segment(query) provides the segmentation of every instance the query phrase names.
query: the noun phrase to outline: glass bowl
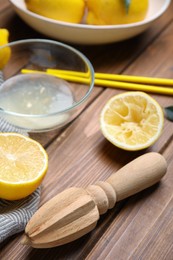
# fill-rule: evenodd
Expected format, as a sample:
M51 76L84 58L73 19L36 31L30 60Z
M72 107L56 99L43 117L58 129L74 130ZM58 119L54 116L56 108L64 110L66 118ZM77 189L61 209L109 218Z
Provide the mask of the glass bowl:
M9 43L0 48L0 53L10 53L10 57L0 73L0 116L12 125L29 132L40 132L49 131L63 126L73 120L83 107L84 102L87 100L91 93L94 85L94 70L89 60L80 52L72 47L56 41L39 39L29 39ZM69 78L68 73L75 73L80 74L80 78Z

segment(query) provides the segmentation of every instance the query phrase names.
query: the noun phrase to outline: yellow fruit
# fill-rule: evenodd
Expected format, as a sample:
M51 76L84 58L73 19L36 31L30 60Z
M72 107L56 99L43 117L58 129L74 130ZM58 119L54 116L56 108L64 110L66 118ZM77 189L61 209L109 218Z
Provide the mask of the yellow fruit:
M83 17L85 8L85 0L25 0L26 5L28 9L29 10L33 12L46 17L49 18L61 21L73 23L80 23Z
M8 47L1 49L1 45L2 46L8 43L8 41L9 33L7 29L0 29L0 70L3 69L4 65L5 66L9 59L11 54L11 51L9 47Z
M155 143L159 137L161 133L163 128L164 120L163 111L160 105L152 97L145 93L136 91L134 92L125 92L121 94L115 96L110 99L106 104L102 110L100 120L101 130L103 134L110 142L116 146L125 150L135 151L143 149L148 147Z
M126 9L125 2L124 0L87 0L88 14L86 20L87 24L100 25L104 25L123 24L132 23L140 21L144 19L146 15L148 8L148 0L131 0L130 3L128 10Z
M0 198L10 200L15 200L23 198L29 195L39 186L45 175L48 167L48 157L46 152L42 146L37 142L32 139L16 133L0 133L0 187Z

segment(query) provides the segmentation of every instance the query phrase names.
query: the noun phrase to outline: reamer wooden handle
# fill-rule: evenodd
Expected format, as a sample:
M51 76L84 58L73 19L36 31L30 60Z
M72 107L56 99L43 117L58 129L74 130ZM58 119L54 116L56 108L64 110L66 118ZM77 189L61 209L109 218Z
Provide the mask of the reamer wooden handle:
M165 159L160 153L150 152L139 157L129 163L113 174L104 182L99 182L94 185L90 185L87 190L91 195L94 199L98 207L100 214L104 214L106 211L114 206L116 202L126 198L151 186L158 182L165 174L167 169L167 164ZM100 191L104 189L104 193Z

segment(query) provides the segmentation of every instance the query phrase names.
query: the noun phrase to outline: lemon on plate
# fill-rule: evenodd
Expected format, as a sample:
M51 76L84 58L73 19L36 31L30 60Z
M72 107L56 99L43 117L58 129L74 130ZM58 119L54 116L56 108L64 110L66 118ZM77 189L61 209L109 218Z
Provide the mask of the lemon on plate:
M61 21L73 23L80 23L83 17L85 9L85 0L36 0L25 0L26 5L27 9L35 13L43 16L49 18Z
M134 91L130 92L125 92L121 94L116 95L109 100L102 109L100 117L100 122L101 130L103 134L111 143L120 148L125 150L134 151L140 150L148 147L155 143L161 134L163 128L164 122L164 116L163 111L161 107L158 102L149 95L143 92Z
M0 187L0 199L15 200L23 198L29 195L39 186L43 179L47 171L48 165L48 157L46 152L44 148L36 141L28 137L15 133L0 133Z
M0 70L3 69L4 65L5 66L9 59L11 54L11 51L9 47L8 46L2 49L1 50L1 46L8 44L9 32L7 29L1 28L0 29Z
M147 0L133 0L129 1L121 0L87 0L88 13L86 19L87 24L94 25L105 25L124 24L133 23L135 22L142 21L145 17L147 13L148 9L149 1Z

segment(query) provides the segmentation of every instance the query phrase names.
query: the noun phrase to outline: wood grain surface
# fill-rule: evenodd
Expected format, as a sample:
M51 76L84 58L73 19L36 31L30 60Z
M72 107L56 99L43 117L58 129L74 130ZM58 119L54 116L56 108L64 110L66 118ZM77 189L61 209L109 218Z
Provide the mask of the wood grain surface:
M99 125L99 117L102 107L110 97L124 91L117 89L111 89L95 86L90 98L81 112L74 121L62 129L47 133L31 134L31 137L40 142L46 148L49 158L49 169L42 185L41 205L63 190L72 186L86 187L100 180L105 180L114 172L138 156L148 152L159 152L166 158L168 165L168 171L161 182L139 193L117 203L115 207L100 217L96 227L92 232L77 240L66 245L49 249L34 249L30 247L21 245L22 233L12 236L0 245L0 259L6 260L45 259L49 260L62 259L79 260L86 259L93 260L97 259L120 260L173 260L173 254L173 151L173 123L165 119L164 129L160 138L151 148L138 152L126 152L115 147L105 139L101 133ZM157 77L173 78L173 2L165 14L160 18L144 33L132 39L117 43L97 46L88 46L72 45L83 52L90 60L94 67L95 71ZM38 33L25 24L14 12L8 1L0 0L0 27L4 27L10 30L10 41L29 38L48 38ZM173 105L173 97L164 95L151 95L163 106Z

